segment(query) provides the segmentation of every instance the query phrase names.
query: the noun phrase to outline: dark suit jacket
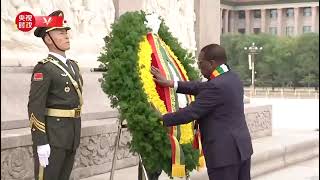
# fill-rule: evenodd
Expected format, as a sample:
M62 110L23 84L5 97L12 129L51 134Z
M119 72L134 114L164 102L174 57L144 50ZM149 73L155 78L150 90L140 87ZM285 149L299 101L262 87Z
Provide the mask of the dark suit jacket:
M196 97L195 101L188 106L176 112L165 114L163 117L164 124L167 126L172 126L187 123L195 119L199 124L202 137L203 151L205 156L207 167L208 169L226 166L236 164L243 160L250 158L253 153L251 138L249 132L245 119L244 111L243 92L243 86L241 81L237 75L231 71L229 71L207 82L178 82L178 86L177 93L190 94L197 96Z

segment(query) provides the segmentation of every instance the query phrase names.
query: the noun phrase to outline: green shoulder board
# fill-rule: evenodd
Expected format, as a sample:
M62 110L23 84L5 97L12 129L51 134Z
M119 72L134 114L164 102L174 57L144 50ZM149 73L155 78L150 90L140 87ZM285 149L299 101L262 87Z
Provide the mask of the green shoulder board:
M44 59L38 62L39 63L44 64L50 61L50 60L51 59L48 58Z

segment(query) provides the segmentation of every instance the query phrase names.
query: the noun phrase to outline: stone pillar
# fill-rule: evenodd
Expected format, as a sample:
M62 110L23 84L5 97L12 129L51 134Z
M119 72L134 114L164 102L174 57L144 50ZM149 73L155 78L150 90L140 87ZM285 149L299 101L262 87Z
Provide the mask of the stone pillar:
M195 3L194 7L195 7L196 18L195 29L197 48L197 54L195 55L198 55L199 51L205 46L213 43L220 44L220 40L221 28L220 23L221 17L220 4L220 0L195 0L194 3Z
M264 33L266 32L266 9L261 9L261 27L260 25L261 29L261 32Z
M300 34L300 28L301 30L300 21L300 8L298 7L296 8L294 8L294 34L296 35Z
M115 10L115 20L119 18L119 0L113 0L113 2Z
M221 8L220 11L220 23L221 35L223 33L222 30L223 28L224 30L223 17L223 13L224 9Z
M317 20L318 22L317 15L317 7L315 6L310 8L312 9L312 25L311 29L312 27L311 31L313 32L317 32Z
M143 9L144 1L140 0L113 0L114 2L116 19L123 14L128 11L134 11L141 10Z
M224 33L228 33L229 31L228 22L229 24L229 11L227 8L224 12Z
M283 27L282 29L283 24L282 26L282 20L283 14L282 13L282 9L280 8L281 9L277 9L277 32L278 36L281 36L282 35L282 31Z
M235 18L235 11L230 10L230 17L229 18L230 22L230 26L228 27L230 27L229 31L230 33L234 33L235 31L235 20L234 22Z
M245 10L245 32L246 34L250 34L251 30L251 27L250 22L251 24L250 19L250 10Z

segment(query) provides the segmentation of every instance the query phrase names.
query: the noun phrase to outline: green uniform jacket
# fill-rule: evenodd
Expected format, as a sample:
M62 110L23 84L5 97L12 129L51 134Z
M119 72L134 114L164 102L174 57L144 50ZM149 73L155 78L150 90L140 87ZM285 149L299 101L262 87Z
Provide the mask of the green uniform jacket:
M78 95L68 76L63 71L50 61L50 57L57 62L67 70L79 84L82 93L82 87L83 81L79 67L75 61L71 60L71 64L75 73L74 73L61 61L50 54L47 58L39 62L34 68L31 80L31 86L29 95L28 110L33 144L38 146L39 145L49 144L52 146L67 149L76 149L79 145L80 141L81 123L81 118L74 118L58 117L46 116L46 108L65 109L67 110L80 107L80 100Z

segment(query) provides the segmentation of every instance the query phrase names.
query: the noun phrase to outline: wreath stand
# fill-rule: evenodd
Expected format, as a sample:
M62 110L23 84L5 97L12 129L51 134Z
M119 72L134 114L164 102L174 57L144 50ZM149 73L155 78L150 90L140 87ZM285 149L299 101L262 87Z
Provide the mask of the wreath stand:
M114 149L112 164L111 169L110 176L109 180L114 180L114 175L116 164L117 159L116 156L118 149L121 135L122 131L122 130L127 128L127 124L126 124L122 121L118 120L118 129L115 144L115 151ZM149 180L147 174L146 170L142 162L142 159L140 155L139 156L139 162L141 165L143 174L142 172L142 179L145 180Z
M119 119L118 121L118 129L115 144L115 149L113 155L112 165L111 169L110 176L109 180L114 180L114 175L116 164L117 159L116 156L118 150L121 134L123 129L127 129L127 124L126 124L122 121L121 123ZM138 155L139 157L139 162L142 168L142 179L145 180L149 180L148 177L146 170L142 162L142 159L140 155ZM186 176L186 180L190 180L190 176Z

